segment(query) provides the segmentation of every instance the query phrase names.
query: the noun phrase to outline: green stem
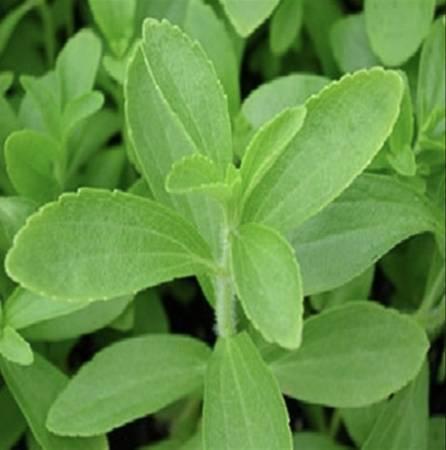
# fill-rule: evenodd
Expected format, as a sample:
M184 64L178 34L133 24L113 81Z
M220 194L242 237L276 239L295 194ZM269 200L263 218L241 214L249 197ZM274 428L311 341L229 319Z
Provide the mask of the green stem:
M221 256L220 263L222 271L215 276L214 283L216 294L216 324L218 337L228 337L236 333L235 297L230 268L230 230L227 219L222 229L221 242Z

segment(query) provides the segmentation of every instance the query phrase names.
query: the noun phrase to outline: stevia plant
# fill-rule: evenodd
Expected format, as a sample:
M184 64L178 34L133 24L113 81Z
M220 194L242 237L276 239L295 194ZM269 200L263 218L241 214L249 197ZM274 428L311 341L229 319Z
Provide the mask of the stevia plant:
M445 268L445 35L444 6L433 0L415 0L409 9L405 1L365 0L362 5L334 0L163 0L91 0L87 2L31 0L9 8L0 22L0 61L15 72L0 72L0 189L0 247L5 266L0 278L0 450L11 448L25 435L17 448L59 450L124 448L192 450L337 450L351 448L367 450L443 449L444 404L429 403L444 380ZM29 51L31 65L23 71L14 58L22 30L44 30L42 42L27 38L44 48L43 56ZM169 430L159 441L134 438L131 424L150 415ZM172 298L187 305L199 326L213 332L205 338L190 325L186 332L168 328L182 310L172 310ZM201 318L196 299L192 303L185 287L198 285L203 295L198 302L211 311L212 320ZM265 81L246 95L247 72L246 63ZM58 49L57 32L69 36Z

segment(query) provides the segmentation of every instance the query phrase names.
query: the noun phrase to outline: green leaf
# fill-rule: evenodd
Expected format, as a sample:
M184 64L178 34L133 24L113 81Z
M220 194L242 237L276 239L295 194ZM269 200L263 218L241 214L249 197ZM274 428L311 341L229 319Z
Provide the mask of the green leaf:
M11 450L26 429L26 422L7 387L2 387L0 390L0 416L2 419L2 424L0 428L0 450Z
M306 113L306 109L302 106L287 109L280 113L260 128L253 137L250 142L243 157L240 170L242 181L243 196L247 198L252 191L278 158L303 125Z
M375 267L372 265L362 273L345 284L332 290L313 295L312 295L310 299L312 307L319 311L330 308L335 306L339 306L347 302L367 299L371 289L375 271Z
M93 92L88 92L70 101L67 105L64 111L62 120L66 131L70 130L82 120L85 119L98 111L102 106L104 102L104 98L103 94L97 91L91 91Z
M89 161L85 170L84 185L90 187L113 189L119 185L123 175L127 161L124 146L117 146L115 147L107 148L93 156Z
M22 329L39 322L71 313L88 305L86 302L77 302L63 303L50 300L19 287L13 293L6 301L4 311L5 318L4 319L7 324L17 330Z
M427 449L428 427L428 397L429 383L427 366L424 366L417 378L405 388L394 396L383 409L374 426L368 438L362 447L362 450L398 450L402 449L413 450L418 450Z
M89 0L89 5L94 17L94 19L105 36L113 52L119 57L123 55L127 49L134 32L134 23L137 0L127 0L123 2L122 0Z
M303 18L303 14L304 0L282 0L276 10L275 10L270 23L269 34L269 42L272 52L278 55L285 53L296 41L301 29Z
M444 430L446 429L446 417L442 416L435 416L429 419L429 423L428 446L428 450L443 450L446 446L446 438Z
M367 30L372 49L376 55L378 55L383 63L389 66L397 66L402 64L414 54L427 34L434 14L435 0L412 0L409 8L406 0L365 0L364 7Z
M287 108L298 106L304 104L309 97L318 92L329 83L328 79L324 77L316 75L296 74L292 74L283 77L279 77L270 82L263 84L249 95L244 101L242 107L242 112L252 127L257 129L272 119L278 114Z
M36 205L31 201L25 198L19 197L0 197L0 251L6 251L12 246L13 238L19 229L24 225L27 218L36 208Z
M12 182L18 193L39 203L44 203L48 201L53 200L58 196L62 189L58 174L58 169L61 153L61 149L58 143L47 135L31 130L23 130L12 133L5 143L5 154L8 174Z
M412 102L409 83L407 77L404 72L399 72L405 81L405 89L401 105L399 117L388 140L388 150L386 152L387 159L393 168L400 174L404 176L414 176L417 170L417 166L415 158L415 153L412 148L412 144L414 133L414 120Z
M344 408L339 411L349 434L359 449L362 446L370 434L376 422L386 405L386 401L381 401L383 402L376 403L360 408Z
M14 363L25 366L32 364L34 358L32 350L30 346L17 331L7 325L2 329L0 329L0 355Z
M219 339L209 363L205 385L203 436L204 448L215 450L237 449L252 450L266 449L271 450L292 450L291 433L288 427L288 419L286 409L275 380L247 334L243 333L236 336Z
M150 333L169 333L169 319L161 301L160 297L156 290L152 289L140 293L135 297L134 304L134 324L133 335L140 335Z
M58 90L58 79L54 71L50 71L43 76L39 78L23 75L20 77L20 81L26 92L20 107L19 115L20 121L25 127L50 134L50 135L58 140L62 137L61 108L60 88Z
M8 12L8 14L1 18L0 25L0 55L2 54L7 45L10 38L17 26L24 16L36 6L40 3L40 0L28 0L23 2Z
M293 443L294 441L294 449L297 450L348 450L348 447L339 444L333 441L326 435L321 433L311 432L299 432L294 435Z
M71 101L91 91L94 83L99 65L101 54L101 42L91 30L85 29L80 31L68 40L59 55L56 62L56 71L60 82L62 98L62 104L67 104Z
M297 351L289 352L272 363L272 368L280 383L284 393L298 399L312 403L336 407L359 407L382 400L405 385L416 376L421 367L429 345L425 333L415 321L395 311L370 302L353 302L341 307L332 308L306 321L304 325L302 346Z
M220 0L221 3L227 15L235 29L242 37L246 37L252 33L257 28L268 18L279 3L279 0L256 0L255 8L249 1L231 0Z
M121 341L96 354L92 361L85 364L57 399L50 411L47 423L48 428L57 434L87 436L105 432L135 419L157 411L178 399L200 388L210 351L203 343L188 337L161 335L151 335Z
M246 314L253 324L268 341L277 343L284 347L293 349L298 347L301 341L303 314L303 304L302 285L299 268L292 248L284 238L274 230L258 224L248 224L240 227L233 235L231 241L232 269L237 293Z
M34 341L57 341L69 339L92 333L112 323L128 306L133 296L125 296L110 300L106 302L95 302L66 314L51 318L44 321L40 321L22 330L22 334L28 339ZM73 305L71 302L67 304Z
M206 156L198 153L185 157L174 163L166 179L166 190L171 193L179 194L203 190L212 185L224 187L224 181L218 166L210 159Z
M302 226L293 231L291 241L295 248L300 262L305 293L312 294L329 290L342 285L360 274L398 243L413 235L439 229L440 214L436 217L433 207L427 199L410 186L390 177L363 173L339 198Z
M344 73L351 72L361 69L371 67L379 64L379 60L374 54L371 49L365 25L364 13L352 15L343 17L334 23L331 29L330 38L334 57L339 67Z
M224 23L216 14L211 6L204 3L203 0L189 0L185 17L182 26L183 30L192 38L198 41L215 67L216 73L224 88L228 98L228 106L232 116L238 111L240 104L239 67L236 54L229 33L226 28Z
M322 14L320 2L312 0L304 0L304 25L312 43L315 51L321 63L324 72L330 77L336 77L338 72L332 52L330 44L330 35L329 31L334 23L343 16L343 12L341 6L337 0L325 0Z
M439 112L443 112L443 116L440 115L431 126L433 128L438 125L438 122L443 122L443 130L444 128L444 112L446 107L445 102L446 93L445 92L445 54L446 54L444 37L445 33L445 17L443 16L435 21L431 28L422 48L421 52L418 77L416 105L418 122L421 130L426 132L430 121ZM441 140L444 147L444 136Z
M14 74L11 72L0 72L0 96L4 96L6 92L10 89L12 84L14 80Z
M173 207L195 223L214 251L219 247L222 212L219 204L214 200L198 196L194 193L183 197L169 195L165 189L165 179L175 161L194 153L200 153L207 156L218 165L223 174L226 167L232 160L232 147L230 121L223 89L219 83L214 70L199 45L195 44L177 28L166 22L160 23L151 19L146 19L144 27L144 39L142 44L137 50L129 66L125 87L127 120L129 125L131 139L143 174L152 192L157 200Z
M147 76L155 88L159 89L159 101L163 102L174 114L173 120L178 121L183 126L188 137L195 148L223 167L232 160L231 130L226 100L223 89L217 78L215 70L200 46L195 43L177 28L165 21L161 22L151 19L147 19L144 24L142 50L146 67ZM150 97L144 100L151 101Z
M25 368L8 362L0 358L0 368L3 377L27 421L35 438L43 450L107 450L108 446L105 436L100 436L88 439L80 438L66 438L54 435L47 430L45 422L49 409L59 393L66 385L68 381L67 377L55 367L39 355L35 353L35 361L32 365Z
M203 272L213 267L206 244L191 225L172 211L152 201L118 191L111 192L95 189L84 189L75 194L65 194L56 202L47 205L32 217L16 237L14 246L8 254L5 262L9 276L31 291L52 299L70 301L87 301L112 298L131 293L175 278Z
M261 222L285 231L295 228L316 213L333 200L362 172L379 150L390 133L398 115L403 85L399 74L377 68L348 75L328 86L306 103L307 115L302 128L254 190L245 204L243 215L243 221Z

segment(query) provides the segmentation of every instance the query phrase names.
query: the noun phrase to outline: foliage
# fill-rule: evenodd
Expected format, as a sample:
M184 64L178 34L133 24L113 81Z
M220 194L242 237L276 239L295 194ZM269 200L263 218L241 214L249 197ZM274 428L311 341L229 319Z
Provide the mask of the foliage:
M122 0L7 0L0 7L0 253L3 263L0 273L0 450L14 448L56 450L125 448L117 437L123 427L129 448L191 450L348 450L441 450L445 408L429 402L445 379L445 2L430 0L388 0ZM147 430L167 429L159 438L147 439ZM132 426L142 426L144 439L136 439Z

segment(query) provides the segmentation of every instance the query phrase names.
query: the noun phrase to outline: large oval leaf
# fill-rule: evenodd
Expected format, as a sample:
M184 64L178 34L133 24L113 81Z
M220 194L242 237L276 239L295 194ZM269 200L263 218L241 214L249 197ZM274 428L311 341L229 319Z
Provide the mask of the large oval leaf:
M415 321L395 311L371 302L354 302L341 307L331 309L307 321L304 326L303 343L299 349L285 354L272 363L273 371L278 378L284 393L300 400L335 407L358 407L379 401L401 388L416 376L423 362L429 345L425 332Z
M29 290L51 299L85 301L113 298L129 294L150 286L179 277L205 271L209 263L209 252L206 245L192 225L173 212L155 202L118 191L111 192L97 189L84 189L75 194L63 194L58 201L45 206L31 218L18 234L6 259L6 266L9 275Z
M49 429L57 434L72 436L90 436L106 432L132 420L154 412L199 388L202 384L207 361L210 355L209 349L201 342L188 337L163 335L148 335L121 341L96 354L93 360L85 364L57 399L51 409L48 418L47 425Z

